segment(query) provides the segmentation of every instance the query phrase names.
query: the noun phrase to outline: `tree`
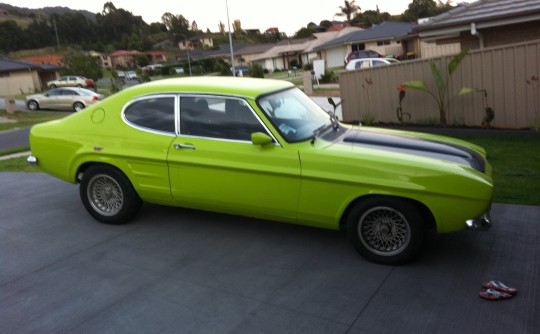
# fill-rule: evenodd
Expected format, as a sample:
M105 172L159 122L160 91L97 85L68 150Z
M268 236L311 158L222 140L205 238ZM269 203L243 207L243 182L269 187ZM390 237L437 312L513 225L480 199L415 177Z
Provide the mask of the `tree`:
M302 39L303 38L308 38L312 36L315 31L315 30L308 27L303 27L295 33L294 38Z
M360 11L360 7L355 4L355 0L349 1L345 0L344 2L344 6L339 6L340 10L341 11L335 14L338 16L345 17L348 24L351 24L351 22L355 14Z
M225 24L224 26L223 22L220 21L219 24L219 26L218 26L220 34L223 34L224 36L225 32Z
M198 26L195 20L193 20L191 26L191 30L194 32L198 32L199 28L198 30Z
M237 19L233 21L233 30L235 34L241 34L242 32L241 21Z
M190 31L190 25L188 20L184 16L180 15L174 15L169 12L162 14L162 23L166 26L168 31L173 34L183 34L187 36L191 36Z
M70 53L62 58L62 63L65 69L61 71L63 75L74 74L90 78L96 81L104 76L100 65L97 59L88 54L78 53Z
M10 20L0 22L0 52L8 52L18 50L25 47L26 42L26 36L24 31L19 27L15 21Z
M447 11L452 8L452 7L448 0L444 3L439 0L436 2L433 0L412 0L407 9L402 15L404 21L416 22L418 19L423 18L435 16Z

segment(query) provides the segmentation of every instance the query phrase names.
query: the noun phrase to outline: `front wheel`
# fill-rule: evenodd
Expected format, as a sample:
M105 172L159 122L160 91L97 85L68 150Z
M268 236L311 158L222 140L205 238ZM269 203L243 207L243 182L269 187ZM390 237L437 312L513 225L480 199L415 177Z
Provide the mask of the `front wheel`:
M103 165L96 165L88 168L84 173L80 182L80 197L87 211L98 221L108 224L123 224L128 222L137 212L141 206L142 202L128 178L119 170L111 166Z
M31 100L27 102L27 106L29 110L36 111L34 110L39 110L39 106L38 102L34 100Z
M417 206L410 202L399 198L383 197L372 197L357 203L351 211L347 218L347 236L357 251L370 261L382 264L400 264L415 259L421 247L424 237L424 224L422 216Z

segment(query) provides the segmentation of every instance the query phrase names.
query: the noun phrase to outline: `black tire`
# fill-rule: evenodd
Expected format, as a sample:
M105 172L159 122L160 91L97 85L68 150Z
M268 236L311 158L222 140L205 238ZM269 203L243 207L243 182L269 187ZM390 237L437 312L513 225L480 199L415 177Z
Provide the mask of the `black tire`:
M84 87L80 84L77 84L76 86L77 88L81 88Z
M95 165L88 168L84 173L80 182L80 197L87 211L97 220L103 223L110 224L122 224L126 223L137 213L141 206L142 202L128 178L119 170L111 166L105 165Z
M58 87L54 84L52 84L48 87L52 89L56 88Z
M77 112L85 108L85 105L83 103L79 102L75 102L73 105L73 108L75 112Z
M27 107L28 109L33 111L38 110L40 109L39 104L37 101L33 100L29 100L27 103Z
M368 260L376 263L393 265L405 263L416 258L422 246L424 237L424 221L418 207L411 202L398 198L377 196L365 199L355 204L347 218L347 234L350 241L358 252Z

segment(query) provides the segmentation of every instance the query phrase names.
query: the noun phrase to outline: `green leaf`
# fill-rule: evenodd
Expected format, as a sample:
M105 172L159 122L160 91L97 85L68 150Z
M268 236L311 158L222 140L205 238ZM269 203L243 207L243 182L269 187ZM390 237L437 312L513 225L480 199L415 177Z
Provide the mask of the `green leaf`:
M464 95L474 93L485 92L486 90L482 88L462 87L458 94L459 95Z
M453 57L453 58L449 64L448 67L448 71L449 75L453 75L452 74L457 68L461 62L469 52L469 49L465 48L457 55Z
M445 83L443 80L439 70L436 66L434 62L430 61L430 65L433 76L434 76L437 87L439 94L441 94L444 92L445 88Z
M428 89L426 85L423 81L407 81L402 84L403 86L419 90L428 91Z

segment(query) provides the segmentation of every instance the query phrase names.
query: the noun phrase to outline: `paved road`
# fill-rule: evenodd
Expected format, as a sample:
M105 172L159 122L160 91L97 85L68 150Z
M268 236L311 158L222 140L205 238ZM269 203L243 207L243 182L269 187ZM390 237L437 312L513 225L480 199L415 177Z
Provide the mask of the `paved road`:
M540 242L540 207L493 205L495 224L489 232L468 232L429 238L422 256L417 262L397 267L372 264L358 256L342 233L239 217L149 205L145 205L133 223L122 226L110 226L97 223L87 214L79 200L77 187L43 174L0 173L0 333L11 333L345 333L536 333L540 325ZM518 295L511 300L491 302L478 298L481 282L498 278L519 289Z

